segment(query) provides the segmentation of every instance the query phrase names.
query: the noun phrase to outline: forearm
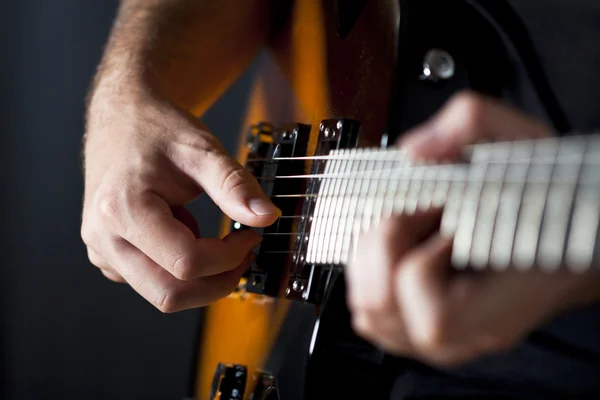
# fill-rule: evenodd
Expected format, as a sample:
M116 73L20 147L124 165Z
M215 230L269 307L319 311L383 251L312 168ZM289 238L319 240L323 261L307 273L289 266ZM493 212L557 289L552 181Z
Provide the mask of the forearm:
M169 100L181 107L197 114L203 113L242 72L268 38L270 27L270 0L122 0L120 8L93 85L92 94L99 92L108 92L113 96L126 92L130 96L140 92L156 94Z

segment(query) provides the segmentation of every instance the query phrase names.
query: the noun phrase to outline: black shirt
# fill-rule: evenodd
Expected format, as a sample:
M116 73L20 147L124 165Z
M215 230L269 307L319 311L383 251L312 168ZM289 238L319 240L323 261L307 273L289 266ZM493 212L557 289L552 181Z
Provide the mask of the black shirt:
M537 330L516 347L503 353L490 355L449 371L440 371L418 364L399 368L390 399L461 398L600 398L600 304L565 313ZM535 55L539 60L559 104L569 121L573 131L589 132L600 128L600 0L509 0L510 4L522 20L534 45ZM526 77L519 77L522 84L512 89L511 97L523 111L543 118L547 118L535 103Z

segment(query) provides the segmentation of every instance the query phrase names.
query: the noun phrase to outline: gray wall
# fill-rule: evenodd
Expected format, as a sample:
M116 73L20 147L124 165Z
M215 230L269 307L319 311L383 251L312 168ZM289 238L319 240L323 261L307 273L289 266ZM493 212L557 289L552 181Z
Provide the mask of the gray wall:
M59 0L22 0L2 3L0 7L0 42L2 46L0 73L2 139L0 147L0 176L2 187L2 323L5 399L176 399L185 396L200 312L196 310L166 316L154 309L127 286L108 282L87 260L79 229L83 185L79 162L80 142L83 131L84 97L115 12L117 1ZM215 131L219 132L227 149L233 152L240 121L238 116L247 92L247 79L242 79L203 120ZM212 235L217 232L218 210L207 198L193 204L193 211L201 222L203 235Z

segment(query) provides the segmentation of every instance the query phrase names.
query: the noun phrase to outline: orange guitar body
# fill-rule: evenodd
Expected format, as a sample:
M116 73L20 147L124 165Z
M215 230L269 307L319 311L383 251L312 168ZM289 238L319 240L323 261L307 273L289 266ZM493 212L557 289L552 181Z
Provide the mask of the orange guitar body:
M398 14L396 1L377 0L367 2L348 37L341 39L336 32L335 1L307 0L295 0L291 6L285 22L259 60L261 64L255 77L244 126L249 126L260 121L268 121L275 125L296 122L318 127L322 119L340 117L354 118L361 121L361 142L370 146L378 144L385 129L385 119L392 82ZM267 358L272 351L282 324L286 318L294 318L287 314L288 301L283 298L272 298L260 295L235 293L207 307L200 342L195 396L196 400L209 400L215 369L219 363L242 364L247 366L249 376L263 368ZM238 159L243 163L248 155L243 134ZM314 129L309 140L308 153L314 152L318 130ZM230 230L230 221L226 219L223 225L223 234ZM246 394L252 393L252 387L246 387Z

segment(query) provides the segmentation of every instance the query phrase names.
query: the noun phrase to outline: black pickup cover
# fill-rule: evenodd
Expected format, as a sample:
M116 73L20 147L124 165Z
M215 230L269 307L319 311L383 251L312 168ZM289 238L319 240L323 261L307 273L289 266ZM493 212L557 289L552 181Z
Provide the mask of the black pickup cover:
M278 129L274 128L268 124L262 123L253 127L248 137L248 142L252 151L246 166L258 178L265 193L270 196L274 204L282 210L282 217L272 225L263 229L258 229L263 235L263 241L255 250L257 257L254 263L245 274L246 282L244 289L248 292L261 294L275 297L279 294L286 267L290 264L292 256L291 251L294 227L298 220L292 217L299 214L301 197L272 197L276 195L282 195L303 193L306 189L306 179L273 179L277 176L288 175L300 175L304 173L304 162L297 160L273 160L273 158L293 157L305 157L310 133L310 125L298 124ZM247 229L248 227L233 221L232 229Z

